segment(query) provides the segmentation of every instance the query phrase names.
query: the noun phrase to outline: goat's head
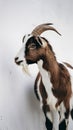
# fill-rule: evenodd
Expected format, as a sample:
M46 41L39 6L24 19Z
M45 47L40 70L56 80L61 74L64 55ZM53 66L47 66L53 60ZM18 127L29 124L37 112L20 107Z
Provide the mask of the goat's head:
M28 65L30 64L37 63L37 61L44 58L46 46L48 46L48 41L44 38L40 36L41 34L42 33L47 30L52 30L59 34L60 36L61 34L53 27L49 25L53 25L50 23L46 23L48 24L42 24L36 27L32 32L33 33L24 36L22 42L23 42L23 46L20 50L15 59L16 64L19 65L23 66L25 71L27 72ZM50 48L50 45L49 46Z

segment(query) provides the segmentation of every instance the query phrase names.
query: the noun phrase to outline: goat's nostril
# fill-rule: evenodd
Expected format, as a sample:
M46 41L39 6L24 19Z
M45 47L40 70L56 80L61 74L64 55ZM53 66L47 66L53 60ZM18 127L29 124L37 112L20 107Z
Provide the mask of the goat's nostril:
M17 57L15 58L15 62L18 66L19 65L23 62L23 60L19 60L19 57Z
M18 58L17 56L15 59L15 62L17 62Z

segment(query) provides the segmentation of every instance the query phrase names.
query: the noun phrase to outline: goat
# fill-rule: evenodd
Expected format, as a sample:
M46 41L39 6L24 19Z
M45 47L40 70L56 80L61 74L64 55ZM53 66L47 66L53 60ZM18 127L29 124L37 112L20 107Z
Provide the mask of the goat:
M39 73L38 74L35 82L34 89L37 99L40 101L41 107L44 113L46 121L45 123L47 130L66 130L68 129L69 117L71 116L73 120L73 67L69 64L65 62L61 63L59 63L56 59L56 57L51 45L50 44L48 40L41 36L40 36L44 31L49 30L55 31L57 34L61 35L52 25L52 23L45 23L47 24L42 24L37 26L32 32L33 33L24 36L22 41L24 42L23 46L15 58L15 63L18 65L23 66L24 69L27 73L28 71L28 65L36 63L39 69Z

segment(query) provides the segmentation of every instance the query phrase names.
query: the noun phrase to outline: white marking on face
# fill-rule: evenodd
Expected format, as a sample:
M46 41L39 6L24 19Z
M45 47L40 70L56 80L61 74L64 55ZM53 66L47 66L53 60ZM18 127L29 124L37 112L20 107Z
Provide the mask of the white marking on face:
M26 43L29 38L33 36L31 35L25 35L24 42L21 49L19 51L16 56L17 58L18 56L18 61L22 61L24 62L21 62L20 66L21 65L25 65L26 64L25 53Z
M47 100L47 104L49 104L51 110L54 109L52 110L56 110L56 107L55 106L57 102L57 98L53 95L52 90L52 84L50 80L51 76L50 72L46 71L42 66L43 66L43 61L41 60L39 61L38 62L38 67L42 77L42 81L44 85L46 91L48 95Z
M18 58L17 61L18 62L22 61L20 64L21 67L22 65L22 69L28 74L29 74L28 66L25 58L25 53L26 43L28 39L32 37L32 35L25 35L24 42L21 49L20 50L16 56Z
M25 44L29 38L30 38L34 35L30 34L26 34L28 35L25 35L24 42L23 43Z

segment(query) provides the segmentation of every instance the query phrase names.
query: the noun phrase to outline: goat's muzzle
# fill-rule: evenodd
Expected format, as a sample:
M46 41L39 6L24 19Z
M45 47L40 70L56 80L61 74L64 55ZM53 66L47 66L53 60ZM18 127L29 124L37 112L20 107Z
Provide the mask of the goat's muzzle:
M15 58L15 62L18 66L19 65L24 61L22 59L20 62L18 57Z
M20 60L20 62L18 57L15 58L15 63L18 65L22 66L22 70L29 75L30 75L28 68L28 65L26 63L24 64L23 65L24 61L22 60Z

